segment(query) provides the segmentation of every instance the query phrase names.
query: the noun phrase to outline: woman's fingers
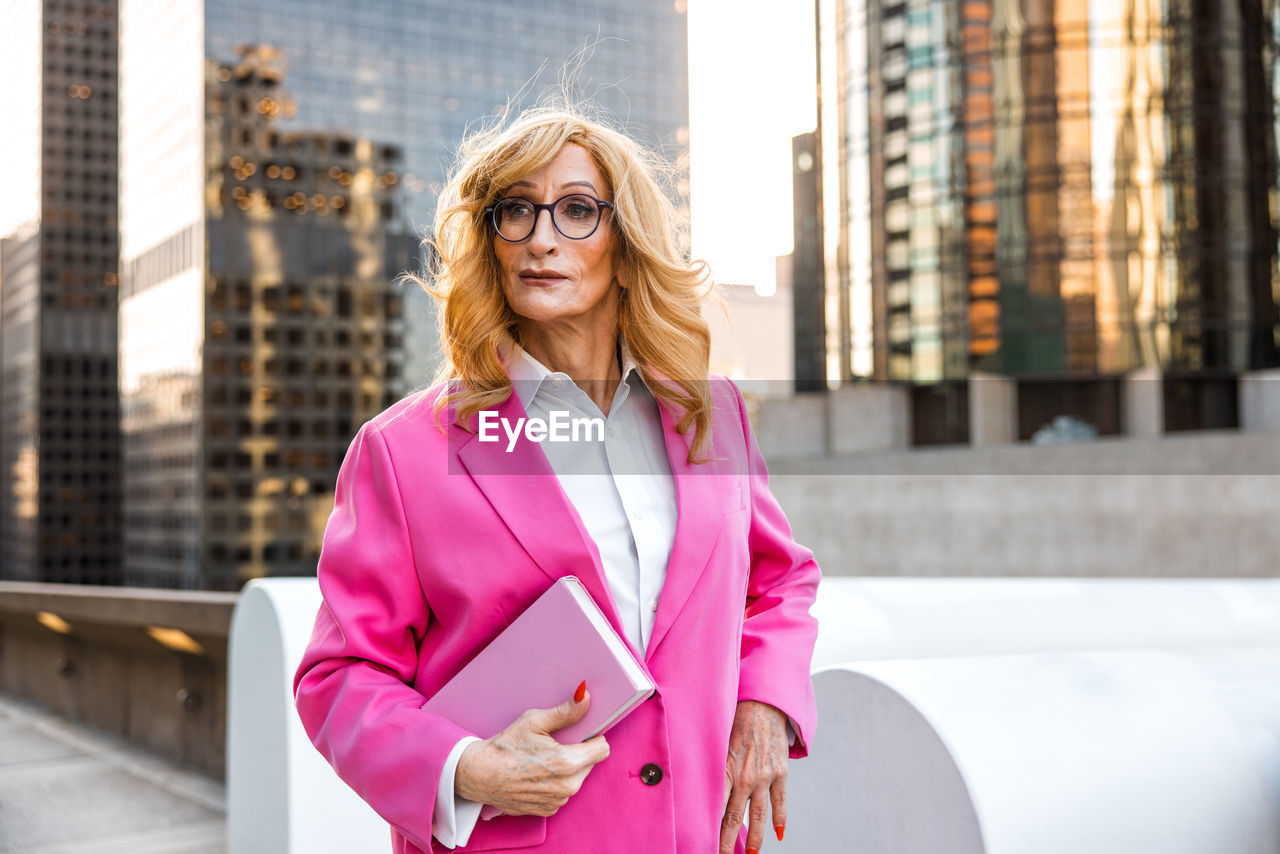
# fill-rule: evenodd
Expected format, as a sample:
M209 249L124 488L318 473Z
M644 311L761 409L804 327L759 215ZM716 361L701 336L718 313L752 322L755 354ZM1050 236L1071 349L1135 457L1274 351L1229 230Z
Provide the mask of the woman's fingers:
M762 846L769 818L770 800L770 787L762 786L751 791L744 788L736 789L731 793L722 823L720 842L720 854L732 854L736 840L746 819L748 829L746 847L748 852L759 852Z
M778 841L783 840L786 823L786 810L785 777L775 780L769 790L772 808L773 828Z
M610 746L602 734L580 744L567 746L578 750L583 756L583 765L588 768L607 758L610 754Z
M743 825L746 814L748 799L745 790L735 787L730 794L722 821L719 850L720 854L733 854L735 843Z
M609 755L609 745L601 735L580 744L561 745L549 734L581 719L589 704L589 696L581 685L575 697L554 708L529 710L497 735L468 747L462 754L455 777L455 791L463 797L492 805L508 814L552 815L580 788L590 770Z
M785 715L773 706L753 701L743 701L738 704L731 733L726 765L726 776L731 787L721 828L720 852L730 854L745 818L748 824L746 845L748 854L761 850L772 806L775 833L780 839L785 825L785 784L788 756Z
M759 852L763 843L765 828L767 823L769 807L767 787L760 787L752 792L749 813L749 823L747 841L747 851Z

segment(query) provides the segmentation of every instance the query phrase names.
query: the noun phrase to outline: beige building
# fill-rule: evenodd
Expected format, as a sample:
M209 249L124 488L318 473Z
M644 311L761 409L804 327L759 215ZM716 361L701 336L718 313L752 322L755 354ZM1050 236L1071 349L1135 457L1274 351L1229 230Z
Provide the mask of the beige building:
M788 256L779 259L776 290L771 295L763 295L754 285L736 284L719 284L704 306L704 314L711 328L711 370L735 381L744 392L760 397L787 398L794 390L793 310L790 277L790 260Z

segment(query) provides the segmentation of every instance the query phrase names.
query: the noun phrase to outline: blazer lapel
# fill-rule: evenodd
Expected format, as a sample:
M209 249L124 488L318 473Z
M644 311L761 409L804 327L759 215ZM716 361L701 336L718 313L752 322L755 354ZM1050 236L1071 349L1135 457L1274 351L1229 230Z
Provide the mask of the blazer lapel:
M675 537L652 631L646 652L646 661L650 658L680 612L707 566L711 551L720 531L723 509L718 485L721 478L715 475L714 463L694 465L686 461L692 437L680 434L676 428L676 419L665 406L659 405L669 461L676 485L677 521Z
M586 530L539 446L522 438L508 454L505 434L498 442L480 442L477 434L471 434L455 424L450 426L451 441L457 448L458 461L538 567L553 581L567 575L576 575L591 594L615 630L622 636L620 620L606 584L598 549ZM528 416L514 391L496 411L511 424Z

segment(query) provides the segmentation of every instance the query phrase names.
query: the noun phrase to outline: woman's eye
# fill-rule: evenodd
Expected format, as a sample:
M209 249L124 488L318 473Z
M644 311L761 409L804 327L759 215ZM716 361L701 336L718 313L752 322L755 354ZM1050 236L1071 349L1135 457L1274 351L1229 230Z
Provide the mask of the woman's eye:
M530 209L528 204L521 202L508 202L504 207L504 213L509 216L520 217L529 215Z
M578 203L574 202L566 206L566 210L569 216L576 218L586 217L592 213L592 209L587 205L583 203Z

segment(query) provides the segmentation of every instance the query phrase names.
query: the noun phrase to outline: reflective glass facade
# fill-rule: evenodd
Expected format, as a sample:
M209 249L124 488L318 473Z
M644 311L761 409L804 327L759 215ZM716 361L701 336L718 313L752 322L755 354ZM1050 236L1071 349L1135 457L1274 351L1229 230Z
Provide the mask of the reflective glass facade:
M841 223L828 285L852 306L831 322L846 335L838 375L933 383L962 379L975 370L1029 378L1105 377L1153 367L1170 376L1220 377L1280 364L1280 278L1277 274L1276 53L1277 5L1271 0L1226 4L1211 0L843 0L827 26L840 53L838 98L824 106L824 120L835 126L840 162L827 176L827 216Z
M134 584L233 589L255 575L313 573L338 466L358 425L428 378L437 347L429 297L394 283L401 272L418 268L419 237L430 226L436 196L464 131L495 116L530 81L524 106L561 78L560 67L589 40L598 42L570 88L612 111L636 137L677 157L687 143L687 27L681 3L589 0L530 5L377 0L355 10L346 3L290 0L206 0L202 14L147 0L122 0L122 387L126 443L126 579Z
M0 9L6 21L0 41L6 72L5 151L13 158L6 179L4 239L0 241L0 577L25 580L97 583L120 581L119 536L120 445L116 347L117 275L117 3L113 0L82 2L13 0Z

